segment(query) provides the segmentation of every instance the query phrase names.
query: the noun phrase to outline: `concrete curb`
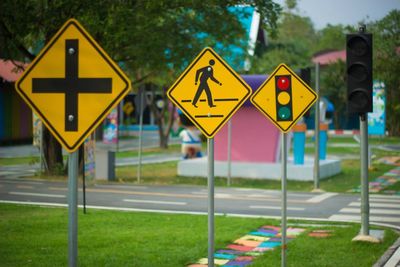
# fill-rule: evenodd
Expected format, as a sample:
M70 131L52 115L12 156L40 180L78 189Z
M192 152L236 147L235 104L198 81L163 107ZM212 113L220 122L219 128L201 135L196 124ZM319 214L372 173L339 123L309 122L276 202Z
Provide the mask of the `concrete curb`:
M396 265L389 265L387 264L391 258L395 253L398 250L400 250L400 238L398 238L393 245L388 248L388 249L382 256L373 266L374 267L394 267L398 266L399 262L396 263Z

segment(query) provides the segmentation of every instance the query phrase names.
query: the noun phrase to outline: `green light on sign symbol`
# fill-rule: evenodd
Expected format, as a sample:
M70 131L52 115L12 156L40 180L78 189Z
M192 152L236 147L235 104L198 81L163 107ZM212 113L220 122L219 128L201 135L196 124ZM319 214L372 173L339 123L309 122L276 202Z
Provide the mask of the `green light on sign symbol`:
M280 107L278 111L278 117L282 120L286 120L291 117L291 112L289 108L287 107Z

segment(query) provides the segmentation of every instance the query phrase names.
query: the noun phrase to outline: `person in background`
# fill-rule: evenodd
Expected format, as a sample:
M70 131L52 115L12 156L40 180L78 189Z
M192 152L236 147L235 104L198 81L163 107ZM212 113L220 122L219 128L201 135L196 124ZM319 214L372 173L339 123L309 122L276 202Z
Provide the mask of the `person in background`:
M202 157L200 131L194 126L186 126L180 133L179 135L182 140L181 152L182 154L183 159L189 159L193 158Z

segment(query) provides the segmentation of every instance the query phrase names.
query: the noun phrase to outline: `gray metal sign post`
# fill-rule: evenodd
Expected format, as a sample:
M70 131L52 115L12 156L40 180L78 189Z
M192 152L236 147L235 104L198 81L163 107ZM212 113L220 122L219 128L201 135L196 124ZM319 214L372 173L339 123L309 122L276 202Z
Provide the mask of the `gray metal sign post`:
M282 219L281 226L281 266L284 267L286 266L286 232L287 210L287 134L283 132L282 133L281 137L282 141L282 148L281 155L282 153L281 164L281 188L282 192L281 213L281 221Z
M77 184L78 172L78 159L79 155L78 150L69 154L68 167L68 259L69 267L77 267L78 243L78 235L77 230L78 226L77 215L77 210L78 188Z
M137 177L137 182L140 183L141 179L141 175L142 155L142 145L143 125L143 116L144 106L143 108L144 102L144 97L145 91L144 88L140 94L140 100L139 109L140 113L139 122L139 141L138 158Z
M319 185L319 179L320 173L319 162L320 140L320 110L319 101L318 99L315 105L315 143L314 148L315 146L314 159L314 170L313 174L314 178L314 188L315 192L320 190ZM320 74L319 67L319 63L315 63L315 92L318 96L319 94L319 78Z
M230 119L228 122L228 138L227 143L228 141L227 148L227 163L228 161L227 170L227 185L230 186L231 184L231 170L232 166L231 159L231 144L232 128L232 124Z
M208 141L208 267L214 267L214 138L209 138Z

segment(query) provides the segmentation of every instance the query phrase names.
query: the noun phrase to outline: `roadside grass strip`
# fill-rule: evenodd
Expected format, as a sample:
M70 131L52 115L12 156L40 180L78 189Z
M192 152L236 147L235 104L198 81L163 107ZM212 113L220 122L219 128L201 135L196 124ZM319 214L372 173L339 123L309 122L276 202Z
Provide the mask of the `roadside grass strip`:
M400 191L388 190L383 190L386 188L400 181L400 167L397 167L393 169L376 178L374 181L369 182L369 192L374 193L380 193L389 194L400 195ZM350 192L358 193L361 192L361 186L357 186L359 187L350 190Z
M242 267L250 265L254 259L268 251L274 250L274 248L281 246L281 228L279 227L267 225L268 226L263 226L256 230L251 232L229 244L226 248L217 250L214 255L214 265L224 267ZM291 241L306 230L302 228L295 228L289 227L287 230L287 242ZM208 258L202 258L196 263L187 266L190 267L208 267Z

